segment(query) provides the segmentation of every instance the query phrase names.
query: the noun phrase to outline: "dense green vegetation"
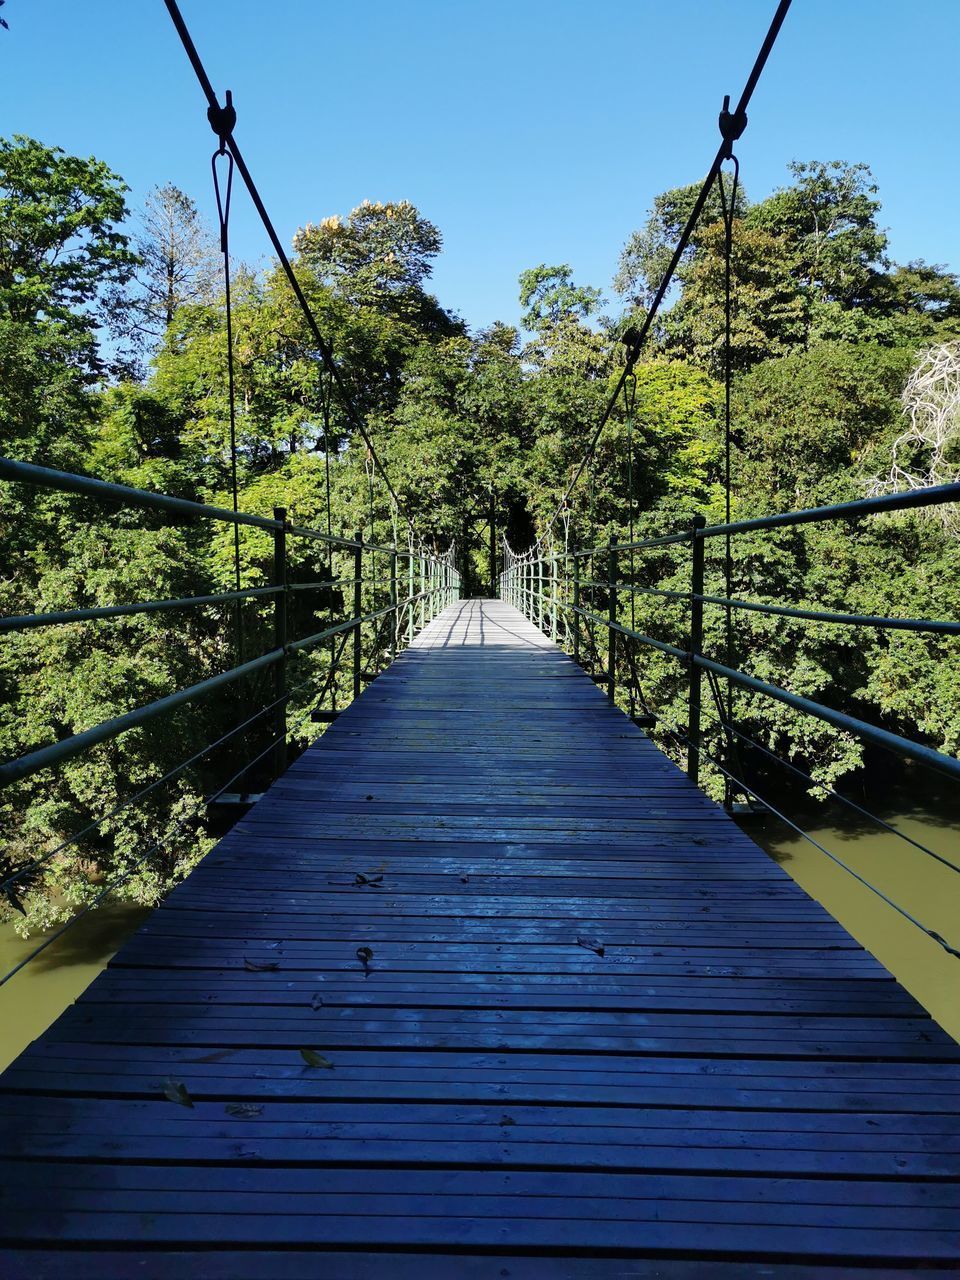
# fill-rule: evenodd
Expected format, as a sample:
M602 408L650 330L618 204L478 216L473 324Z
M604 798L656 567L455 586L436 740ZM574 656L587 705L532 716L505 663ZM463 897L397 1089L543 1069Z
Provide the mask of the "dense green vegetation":
M621 304L607 311L599 289L575 282L568 266L537 264L519 278L523 331L501 323L474 334L429 293L431 264L442 247L441 232L408 202L362 205L348 215L306 224L293 241L295 268L420 540L438 552L455 542L467 590L479 592L489 573L483 524L492 502L498 528L520 550L546 528L623 365L619 335L655 292L697 188L666 191L625 248L615 286ZM19 459L230 506L225 316L215 243L190 200L171 186L157 188L131 233L124 182L107 167L19 136L0 144L0 405L6 454ZM734 228L734 513L741 516L858 497L890 477L895 443L905 430L903 387L927 350L960 337L960 284L944 268L889 262L876 191L865 165L793 164L785 187L757 204L739 193ZM133 867L122 893L150 902L210 844L201 801L263 745L263 723L113 817L109 811L240 720L270 692L267 679L178 712L2 794L6 867L32 861L109 815L23 882L6 909L30 928L61 917ZM618 407L582 482L549 536L554 549L627 538L632 503L636 535L680 528L700 511L713 521L723 514L723 229L716 200L710 203L638 370L634 425ZM241 510L265 514L283 504L298 524L326 528L328 469L332 529L384 543L407 537L406 527L329 387L307 326L280 272L238 270L233 284ZM247 601L239 641L230 609L219 606L20 632L0 643L0 754L9 759L217 672L269 646L269 608ZM3 486L0 609L6 615L230 590L234 576L231 529L106 508L74 496ZM918 515L736 539L734 594L867 613L960 616L958 545L949 521ZM960 744L960 677L943 638L866 632L746 614L737 617L736 659L758 675L955 752ZM821 724L740 696L738 710L750 732L827 782L857 768L860 747ZM666 723L683 724L684 672L649 650L636 655L639 688ZM683 610L641 594L622 613L645 632L683 644ZM921 435L899 449L924 476L953 479L957 432L932 445ZM688 565L670 550L624 561L639 583L685 590ZM296 542L290 576L303 581L351 573L347 558ZM341 615L338 592L299 597L292 628L305 635ZM241 540L243 586L269 581L270 538L246 529ZM327 652L302 660L296 678L324 677ZM710 615L709 646L723 656L721 618ZM711 558L709 587L720 589L720 561ZM384 597L368 579L365 606Z

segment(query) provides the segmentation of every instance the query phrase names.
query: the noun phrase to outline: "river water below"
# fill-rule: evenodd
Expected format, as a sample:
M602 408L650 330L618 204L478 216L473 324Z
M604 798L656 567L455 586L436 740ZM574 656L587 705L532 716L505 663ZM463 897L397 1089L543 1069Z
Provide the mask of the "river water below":
M120 903L106 905L81 917L73 927L32 960L0 989L0 1070L7 1065L84 991L126 939L149 914L149 910L129 904ZM25 940L17 935L12 924L0 925L0 977L31 954L45 937L41 932Z
M835 803L823 810L807 810L800 819L790 808L784 811L807 833L928 928L960 950L960 797L952 797L945 788L930 789L911 804L906 787L899 787L885 805L872 798L865 805L898 830L952 863L946 866L874 823L845 816ZM740 824L811 896L818 900L865 948L875 955L953 1037L960 1040L960 959L947 953L940 945L772 814Z

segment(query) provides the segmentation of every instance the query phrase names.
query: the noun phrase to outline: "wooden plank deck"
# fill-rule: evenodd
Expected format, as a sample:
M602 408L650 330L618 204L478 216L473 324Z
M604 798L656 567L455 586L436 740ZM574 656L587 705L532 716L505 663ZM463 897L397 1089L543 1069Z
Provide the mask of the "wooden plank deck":
M607 701L590 680L510 606L471 600L447 609L295 765L125 946L104 974L0 1079L3 1277L322 1277L332 1280L647 1277L669 1280L906 1275L928 1267L960 1275L960 1050L886 972ZM163 1097L168 1079L189 1091L189 1109ZM331 1064L308 1067L299 1050L314 1050Z

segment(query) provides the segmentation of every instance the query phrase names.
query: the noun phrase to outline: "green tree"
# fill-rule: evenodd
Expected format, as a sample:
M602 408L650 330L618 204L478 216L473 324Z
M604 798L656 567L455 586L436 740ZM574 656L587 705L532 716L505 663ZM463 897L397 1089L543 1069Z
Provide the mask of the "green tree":
M391 315L443 336L463 329L425 289L435 259L442 247L441 233L410 201L376 202L366 200L346 217L332 216L298 230L294 238L294 248L301 263L334 292L355 305Z
M835 302L847 308L869 302L873 284L886 266L887 236L876 224L881 202L868 165L833 162L792 162L788 167L795 181L750 209L747 218L749 223L785 240L791 246L796 259L794 269L815 303Z
M783 355L803 342L807 334L809 303L798 285L791 246L781 238L738 219L733 222L731 249L731 368L736 371L747 369L761 361ZM697 253L685 269L681 296L661 321L661 346L672 354L680 354L719 377L725 366L725 228L721 221L702 229Z
M183 306L214 301L219 290L221 265L215 240L203 222L193 200L172 183L153 188L147 197L140 215L140 225L134 241L138 261L126 300L129 333L148 351L163 338L177 311Z
M110 286L129 282L137 259L126 235L117 229L127 214L125 199L126 186L102 161L75 157L20 134L0 141L0 316L44 336L61 359L69 357L78 370L97 378L105 371L96 340L97 328L108 319L103 300Z
M613 287L635 308L646 309L659 288L673 255L681 234L694 208L702 184L697 183L669 190L657 196L643 228L632 233L621 253ZM697 254L703 231L722 220L723 206L718 188L715 182L711 187L693 235L680 263L679 273L682 280L685 271ZM749 203L744 187L738 186L733 216L741 218Z
M870 453L875 444L889 436L901 419L900 393L912 360L911 351L867 344L825 343L759 364L736 384L734 418L742 447L735 469L738 492L751 494L753 506L764 504L767 510L787 509L859 496L868 471Z
M603 302L601 291L590 286L576 286L572 279L572 268L568 265L552 266L542 265L521 272L519 299L524 311L521 322L528 331L540 331L557 326L566 320L581 321L592 315Z

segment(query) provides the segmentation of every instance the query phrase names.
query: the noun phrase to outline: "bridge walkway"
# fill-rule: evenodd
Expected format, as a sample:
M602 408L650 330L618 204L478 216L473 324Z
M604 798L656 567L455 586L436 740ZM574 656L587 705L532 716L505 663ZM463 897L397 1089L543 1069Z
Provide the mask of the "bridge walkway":
M881 1276L960 1267L960 1051L892 977L651 744L552 643L503 602L466 601L448 608L288 771L134 936L86 993L0 1077L0 1232L3 1276L380 1278L775 1277Z

